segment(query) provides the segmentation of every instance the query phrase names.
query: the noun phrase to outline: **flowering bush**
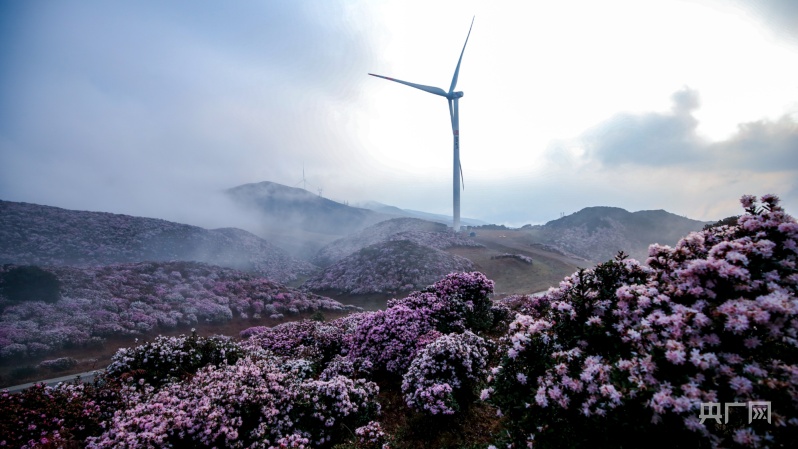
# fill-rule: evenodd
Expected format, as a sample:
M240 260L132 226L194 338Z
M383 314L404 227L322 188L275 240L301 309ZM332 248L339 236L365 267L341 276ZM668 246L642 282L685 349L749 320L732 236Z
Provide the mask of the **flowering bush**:
M137 380L158 386L172 378L179 378L193 374L201 368L209 364L216 366L235 363L244 353L240 345L226 337L198 337L195 332L189 336L169 337L159 336L153 341L131 348L121 348L112 358L112 362L106 369L106 375L113 377L120 378L124 377L130 380Z
M552 289L542 298L528 298L524 314L518 314L504 340L505 354L500 365L494 369L491 387L482 392L506 415L511 442L518 447L533 443L538 447L641 446L654 441L667 441L674 446L752 447L791 446L798 442L798 312L796 267L798 224L779 207L776 196L766 195L758 207L753 197L742 197L746 213L735 226L721 226L688 235L673 248L655 245L650 248L649 268L622 257L566 278L557 289ZM712 419L701 421L702 403L744 403L761 400L771 402L772 425L734 421L723 426Z
M364 426L355 429L355 434L357 438L356 445L357 449L387 449L388 443L388 435L384 432L380 423L376 421L371 421Z
M410 364L418 349L417 342L421 337L434 329L434 322L426 309L412 309L406 306L400 305L367 314L360 323L348 340L348 355L360 365L365 365L379 371L383 370L400 376Z
M379 412L373 402L378 391L376 384L360 380L356 381L339 376L328 381L307 380L301 381L282 369L280 358L245 356L232 365L208 366L201 369L187 382L166 384L159 391L147 385L142 389L126 389L126 407L116 412L107 429L101 436L88 439L90 448L186 446L251 448L288 447L300 447L310 441L319 446L339 433L343 425L351 424Z
M78 365L78 361L71 357L60 357L60 358L42 361L36 366L40 369L43 369L55 371L61 371L69 369L74 367Z
M109 419L119 405L121 385L98 375L92 383L60 384L55 387L49 387L39 384L14 394L4 391L0 392L0 447L13 447L27 449L50 447L81 447L83 442L87 437L101 433L104 422Z
M419 292L413 292L406 297L401 299L390 299L387 304L388 308L400 306L404 306L416 310L420 310L429 315L437 331L445 333L454 332L463 332L466 328L466 315L467 311L466 304L461 301L457 297L438 295L432 292L432 287L425 291Z
M284 356L309 358L323 364L330 360L341 351L345 330L335 321L328 323L311 320L302 320L287 323L283 323L271 328L264 328L258 332L252 333L245 345L252 347L257 347L268 350L278 355ZM244 330L241 334L250 334L249 330Z
M466 333L443 335L420 350L403 376L402 389L407 405L412 408L430 414L452 414L465 407L473 401L478 385L485 379L488 354L487 341L467 330Z
M451 273L433 284L429 290L441 297L461 302L465 307L465 319L466 327L473 330L485 330L491 327L494 318L491 311L492 303L490 296L494 290L494 282L481 273L476 272L461 272Z

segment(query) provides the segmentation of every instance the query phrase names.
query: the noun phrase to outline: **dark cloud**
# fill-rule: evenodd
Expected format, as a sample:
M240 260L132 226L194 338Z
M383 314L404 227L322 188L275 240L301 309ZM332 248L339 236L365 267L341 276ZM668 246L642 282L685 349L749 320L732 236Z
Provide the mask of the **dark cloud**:
M715 158L721 166L728 166L757 171L798 171L798 123L788 114L775 121L765 120L740 124L737 133L727 140L712 144L709 148Z
M288 170L300 175L302 161L308 168L329 166L337 155L329 149L351 146L348 137L337 133L329 111L344 103L358 101L359 84L371 63L371 48L363 36L372 25L357 5L284 1L229 3L198 1L86 2L3 2L0 8L0 151L0 198L39 202L52 205L154 215L201 196L199 192L188 197L183 191L214 190L263 179L281 180Z
M714 142L703 139L697 131L699 123L692 113L700 106L698 91L686 88L673 94L672 99L673 103L672 112L666 113L620 114L594 128L582 136L581 142L586 149L586 157L607 166L623 164L660 167L677 166L694 170L707 170L726 169L760 171L798 171L798 123L788 114L775 121L763 120L740 124L736 133L726 140Z
M653 165L666 165L679 164L705 157L702 153L703 142L696 132L698 123L692 113L699 105L698 93L692 89L686 88L672 95L673 107L671 113L619 114L584 134L581 140L586 149L586 155L605 165L630 164Z

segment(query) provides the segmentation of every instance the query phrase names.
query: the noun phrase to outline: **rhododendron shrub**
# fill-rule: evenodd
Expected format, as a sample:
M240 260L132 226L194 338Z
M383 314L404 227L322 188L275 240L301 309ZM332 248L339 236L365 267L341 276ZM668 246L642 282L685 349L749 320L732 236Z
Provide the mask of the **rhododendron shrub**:
M477 387L485 379L488 354L488 344L484 339L466 330L463 334L450 334L439 337L419 351L403 377L402 388L407 405L416 410L433 415L441 414L450 415L469 405L476 396Z
M490 296L494 290L495 283L482 273L474 271L475 272L464 272L452 273L432 285L430 290L440 297L461 302L465 307L465 320L467 328L473 330L484 330L489 329L493 321L493 316L491 311L492 303Z
M461 273L451 273L421 292L414 292L402 299L393 299L388 302L388 307L405 306L413 309L426 311L434 321L436 330L443 333L462 332L467 329L476 330L484 330L492 327L494 318L492 309L493 305L490 296L494 289L494 283L483 274L479 272L463 272Z
M88 439L90 448L190 446L195 447L266 448L295 443L321 445L340 433L343 428L365 421L380 411L374 401L379 389L376 384L362 380L353 380L339 376L328 381L300 380L285 370L280 357L246 357L239 359L234 365L208 366L201 369L187 382L167 384L157 390L150 386L139 389L130 388L126 390L126 407L117 411L104 433L98 437Z
M194 373L201 368L207 365L233 364L244 355L244 351L240 345L227 337L198 337L194 331L190 336L169 337L159 336L153 341L131 348L123 348L118 350L112 358L112 362L106 369L107 375L119 378L123 377L139 379L156 386L165 382L172 378L181 378Z
M340 352L345 332L343 325L339 326L335 321L329 323L312 320L303 320L293 322L283 323L271 328L262 328L251 334L246 344L251 347L259 347L270 351L278 355L294 357L304 357L315 361L322 365L329 361ZM249 330L244 330L241 335L250 335Z
M466 304L455 297L437 295L431 292L432 288L421 292L413 292L404 298L389 300L387 304L388 308L402 306L415 310L421 310L428 315L437 331L442 333L457 332L463 332L466 328Z
M87 437L101 433L103 424L112 416L120 401L120 384L99 375L91 383L61 384L55 387L47 387L43 384L39 384L14 394L4 391L0 392L0 447L24 448L69 447L82 447L84 441Z
M434 330L434 322L427 309L412 309L403 305L397 305L387 309L370 313L365 316L348 339L348 355L364 369L371 368L378 372L383 371L401 376L410 364L418 349L417 343L420 338L429 332Z
M518 448L534 443L536 447L639 447L665 441L671 447L794 447L798 442L798 275L796 267L798 224L779 207L777 197L767 194L757 206L755 198L746 195L742 201L746 211L735 226L719 226L689 235L672 248L652 244L647 268L622 257L571 276L541 298L528 298L503 341L505 351L501 364L494 369L491 385L481 396L497 405L506 417L511 442ZM713 418L701 420L703 403L727 404L746 404L750 401L770 401L772 422L744 420L745 416L734 417L721 425Z
M387 434L384 432L380 423L376 421L371 421L363 426L355 429L356 441L356 448L361 449L388 449L389 441Z

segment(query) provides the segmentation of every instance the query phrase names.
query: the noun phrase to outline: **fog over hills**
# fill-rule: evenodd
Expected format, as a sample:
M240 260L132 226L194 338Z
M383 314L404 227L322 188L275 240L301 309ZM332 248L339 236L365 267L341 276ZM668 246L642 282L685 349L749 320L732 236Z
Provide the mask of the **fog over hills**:
M0 263L43 265L66 265L87 266L146 261L194 261L254 272L279 282L287 282L317 270L312 264L291 257L285 251L246 231L230 228L211 230L157 219L99 212L76 211L34 204L0 201Z
M673 214L663 210L650 210L631 212L615 207L587 207L575 213L549 222L541 226L524 227L524 230L529 233L532 240L538 243L548 244L595 262L606 261L622 250L634 258L645 262L648 255L648 245L655 243L673 245L682 237L691 232L701 230L706 223Z
M422 219L450 225L453 218L449 215L436 214L410 209L404 209L374 201L368 201L366 202L356 203L355 206L375 211L381 213L398 217L406 217ZM478 226L488 224L487 222L481 220L461 217L461 224L469 226Z
M245 184L227 190L226 193L239 205L258 212L264 217L266 226L276 228L296 228L311 232L332 235L346 235L378 222L393 217L370 210L349 206L309 192L303 189L291 187L268 181L257 183Z
M378 223L354 234L339 239L321 249L313 260L315 264L325 267L370 245L391 241L408 240L418 244L439 250L457 246L482 246L460 234L454 234L446 225L415 218L396 218Z

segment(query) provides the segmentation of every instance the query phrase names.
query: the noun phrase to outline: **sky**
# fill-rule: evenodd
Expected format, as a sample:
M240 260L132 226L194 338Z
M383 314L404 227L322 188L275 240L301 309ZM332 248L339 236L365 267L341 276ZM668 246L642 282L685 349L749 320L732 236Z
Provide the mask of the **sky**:
M514 226L543 223L590 206L617 206L631 211L661 209L699 220L715 220L742 213L738 200L744 194L777 193L789 213L798 215L798 2L791 0L564 0L555 2L489 1L240 1L115 1L0 2L0 199L162 218L210 227L232 224L218 192L241 184L268 181L301 187L304 173L307 189L339 202L375 201L404 208L444 214L452 213L452 132L445 98L367 75L371 72L447 90L473 17L474 22L459 74L461 155L464 183L461 216Z

